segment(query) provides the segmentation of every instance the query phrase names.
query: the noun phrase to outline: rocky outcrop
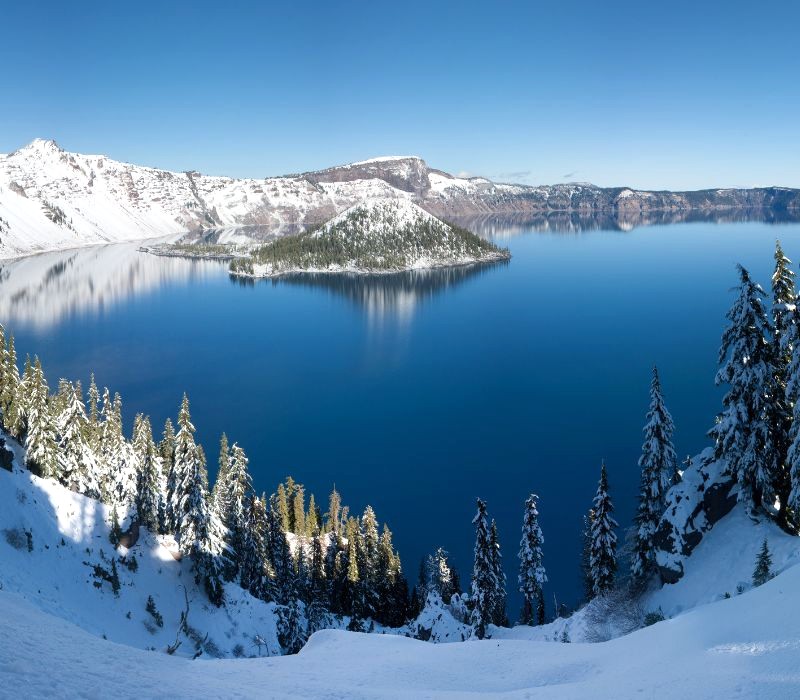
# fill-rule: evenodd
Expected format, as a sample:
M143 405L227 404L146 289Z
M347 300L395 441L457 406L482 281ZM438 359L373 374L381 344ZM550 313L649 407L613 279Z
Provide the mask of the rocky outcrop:
M684 472L682 480L667 493L667 506L654 537L659 574L663 583L675 583L684 575L684 562L701 541L705 532L731 511L737 502L738 488L731 474L727 471L725 462L713 459L713 452L710 448L694 458Z

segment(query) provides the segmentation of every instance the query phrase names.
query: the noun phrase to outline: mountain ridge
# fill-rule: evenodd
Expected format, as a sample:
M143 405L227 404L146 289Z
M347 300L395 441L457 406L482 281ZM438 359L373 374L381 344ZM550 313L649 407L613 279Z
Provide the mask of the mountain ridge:
M258 179L207 175L194 170L179 172L122 162L100 155L87 155L64 150L54 139L35 139L30 143L0 158L0 260L42 251L66 249L85 245L161 237L200 229L260 225L279 236L325 222L353 205L373 199L406 198L437 217L449 219L496 214L533 214L557 212L606 213L629 217L651 212L722 211L753 209L800 211L800 189L777 187L742 189L725 188L682 192L637 190L629 187L602 187L580 183L533 185L498 183L482 177L461 178L431 167L419 156L385 156L303 173Z

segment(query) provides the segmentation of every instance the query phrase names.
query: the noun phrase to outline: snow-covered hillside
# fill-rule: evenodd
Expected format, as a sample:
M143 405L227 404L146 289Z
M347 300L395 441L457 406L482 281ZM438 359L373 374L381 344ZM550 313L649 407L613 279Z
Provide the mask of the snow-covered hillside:
M726 700L737 697L753 700L800 696L800 672L796 663L800 647L799 566L795 566L758 589L696 610L612 641L598 644L562 644L516 640L492 640L436 645L402 637L327 631L317 632L298 655L287 657L196 661L130 648L92 635L72 623L48 614L11 591L0 591L0 683L5 697L101 697L112 688L117 695L144 698L292 697L405 698L437 697L582 698L636 698Z
M291 238L282 238L252 251L249 257L234 260L230 270L236 274L253 277L267 277L296 272L392 272L494 261L508 258L509 254L469 232L442 221L406 199L377 199L353 206L335 217L320 228Z
M496 183L481 177L459 178L431 168L420 157L390 156L299 174L253 180L204 175L194 171L175 172L116 161L103 155L86 155L65 151L53 140L37 139L10 154L0 155L0 259L49 250L59 250L91 244L151 238L200 229L260 225L277 236L326 221L355 204L378 198L410 199L436 216L449 220L460 217L493 214L558 212L607 213L635 221L652 211L686 212L768 208L785 213L800 211L800 191L786 188L684 192L643 192L626 188L601 188L581 183L535 186Z

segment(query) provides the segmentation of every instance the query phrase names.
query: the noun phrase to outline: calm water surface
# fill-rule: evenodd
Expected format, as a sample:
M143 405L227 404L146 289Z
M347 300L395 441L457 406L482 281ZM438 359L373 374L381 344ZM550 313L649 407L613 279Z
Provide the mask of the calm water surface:
M571 605L579 596L578 554L581 517L591 503L602 458L607 462L619 522L629 525L639 484L637 464L652 364L657 363L676 426L676 447L681 456L702 449L722 395L713 385L719 341L739 260L765 285L769 283L775 238L780 237L789 256L800 260L800 224L700 223L643 227L627 232L604 230L542 232L524 223L484 226L514 254L510 264L373 278L318 277L243 285L230 280L223 265L153 257L123 245L34 257L2 266L0 273L0 319L16 334L18 351L40 354L52 388L60 376L87 381L89 372L122 396L128 430L136 411L150 414L159 432L167 415L175 416L183 390L190 394L194 422L214 468L221 430L247 449L257 490L271 491L289 473L324 502L334 482L355 512L370 504L392 529L412 583L421 556L440 545L453 552L464 582L470 577L474 499L481 495L497 520L512 592L523 503L529 492L539 493L550 601L554 594Z

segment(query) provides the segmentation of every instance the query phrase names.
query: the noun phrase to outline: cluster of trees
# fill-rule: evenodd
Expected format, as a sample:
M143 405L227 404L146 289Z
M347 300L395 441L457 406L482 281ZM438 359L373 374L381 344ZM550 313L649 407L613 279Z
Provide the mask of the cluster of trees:
M27 358L20 376L14 341L0 325L0 424L26 447L27 468L39 476L55 479L72 490L110 505L112 538L119 542L121 519L147 527L154 534L173 535L182 555L190 561L196 580L216 606L224 606L224 582L236 582L256 597L280 604L285 649L296 651L310 632L329 624L331 615L349 616L351 629L362 629L367 620L400 627L411 613L409 590L389 527L380 525L371 506L359 518L351 515L334 488L323 516L312 495L306 508L304 487L289 477L271 497L254 493L245 450L222 435L217 479L210 489L206 456L195 438L188 398L184 395L175 425L168 418L160 440L156 443L148 416L136 415L130 441L124 435L121 396L99 391L92 376L85 402L80 382L59 381L57 393L51 395L40 360Z
M773 516L786 529L797 529L800 510L800 365L800 312L791 263L777 242L770 304L764 291L741 265L738 269L740 279L737 298L727 315L730 324L723 336L716 383L728 385L722 410L709 434L715 440L715 456L726 461L727 467L739 485L739 498L753 514L760 511Z
M391 202L377 207L357 207L341 220L321 226L313 227L298 235L282 237L252 251L249 257L233 259L230 266L231 273L250 275L254 274L254 264L268 266L274 272L302 269L325 269L332 266L354 266L360 269L375 270L388 270L403 269L423 255L438 255L445 259L469 257L479 258L490 252L498 250L495 246L463 228L426 217L420 216L409 222L401 219Z

